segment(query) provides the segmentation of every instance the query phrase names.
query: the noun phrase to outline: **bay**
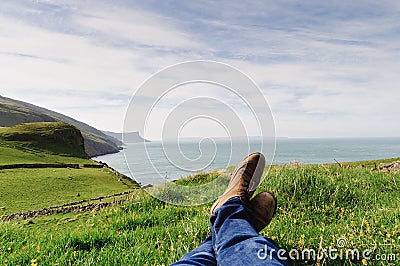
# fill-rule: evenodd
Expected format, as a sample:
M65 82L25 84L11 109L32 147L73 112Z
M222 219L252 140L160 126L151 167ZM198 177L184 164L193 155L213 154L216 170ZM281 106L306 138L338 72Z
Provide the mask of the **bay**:
M104 162L124 174L134 179L143 185L150 184L158 184L188 176L198 172L215 170L232 166L241 161L244 156L253 151L260 151L266 154L267 162L273 164L288 164L294 161L307 164L318 163L327 163L356 161L390 158L400 158L400 138L317 138L313 139L287 138L277 138L275 153L273 153L273 144L261 145L259 139L253 139L248 142L244 140L237 140L217 139L213 141L185 140L178 144L158 141L146 143L135 143L127 145L122 152L100 156L92 159Z

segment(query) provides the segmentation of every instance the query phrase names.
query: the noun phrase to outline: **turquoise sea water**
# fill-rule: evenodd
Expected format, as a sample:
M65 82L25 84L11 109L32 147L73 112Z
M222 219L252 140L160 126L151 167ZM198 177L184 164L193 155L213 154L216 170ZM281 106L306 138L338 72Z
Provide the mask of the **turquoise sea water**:
M270 142L262 147L259 140L253 140L248 143L242 140L232 142L225 139L216 140L215 142L209 141L200 142L192 140L182 141L179 146L172 143L152 142L144 144L140 143L128 144L123 152L96 157L95 160L105 162L122 173L127 175L144 185L149 184L156 184L181 178L197 172L220 169L237 164L244 156L253 151L260 151L267 155L267 163L280 164L287 164L293 161L304 163L332 163L336 160L340 162L400 157L400 138L351 138L329 139L285 139L277 139L275 154L273 154L273 146Z

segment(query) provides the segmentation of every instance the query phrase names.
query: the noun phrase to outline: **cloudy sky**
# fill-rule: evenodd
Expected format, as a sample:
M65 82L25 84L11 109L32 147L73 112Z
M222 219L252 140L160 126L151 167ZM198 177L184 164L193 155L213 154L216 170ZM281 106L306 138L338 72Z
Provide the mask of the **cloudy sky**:
M25 101L66 114L103 130L122 131L125 111L134 92L150 75L167 66L189 60L213 60L229 64L243 71L259 85L273 112L278 136L299 137L381 137L400 136L399 116L400 112L400 1L370 1L366 0L342 1L109 1L32 0L1 0L0 5L0 95ZM157 137L149 134L149 138Z

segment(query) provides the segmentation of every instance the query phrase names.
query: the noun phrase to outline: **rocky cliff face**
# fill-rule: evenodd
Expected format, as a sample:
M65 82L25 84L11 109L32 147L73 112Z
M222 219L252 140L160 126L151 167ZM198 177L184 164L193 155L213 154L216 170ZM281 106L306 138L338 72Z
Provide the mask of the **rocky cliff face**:
M111 153L115 153L119 151L119 146L121 142L114 138L105 134L99 130L84 123L76 120L72 118L53 111L24 102L0 96L0 127L5 126L7 127L29 122L52 122L61 121L72 125L81 131L84 141L86 153L91 157Z
M151 142L150 141L141 137L138 131L132 132L118 133L107 131L103 131L105 134L115 138L116 139L122 142L122 140L124 144L132 143L149 142Z

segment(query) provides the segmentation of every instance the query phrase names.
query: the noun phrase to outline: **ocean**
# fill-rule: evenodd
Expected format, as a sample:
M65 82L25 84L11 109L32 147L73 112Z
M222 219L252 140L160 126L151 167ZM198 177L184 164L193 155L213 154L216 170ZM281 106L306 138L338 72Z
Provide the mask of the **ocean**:
M266 155L267 163L276 164L287 164L294 162L309 164L316 163L327 163L357 161L400 157L400 138L317 138L313 139L287 138L277 138L275 153L273 153L273 144L268 142L262 146L258 138L250 141L238 140L217 139L213 141L183 140L180 144L156 141L147 143L135 143L127 145L120 153L106 155L92 158L106 163L120 172L134 179L143 185L152 184L158 184L188 176L198 172L222 169L236 164L241 161L244 156L253 151L261 151Z

